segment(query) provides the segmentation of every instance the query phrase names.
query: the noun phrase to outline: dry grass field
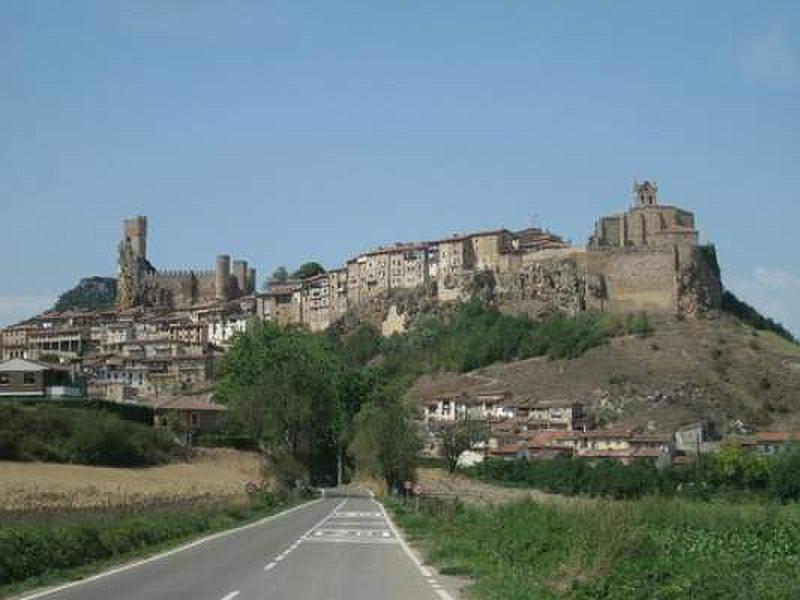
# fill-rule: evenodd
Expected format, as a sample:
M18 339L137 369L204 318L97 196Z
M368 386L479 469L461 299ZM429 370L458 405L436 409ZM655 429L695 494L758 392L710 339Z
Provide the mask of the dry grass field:
M188 462L138 469L109 468L43 463L0 462L0 515L11 512L20 513L56 510L133 507L201 501L245 499L244 485L247 481L261 479L261 461L257 454L225 449L205 449Z

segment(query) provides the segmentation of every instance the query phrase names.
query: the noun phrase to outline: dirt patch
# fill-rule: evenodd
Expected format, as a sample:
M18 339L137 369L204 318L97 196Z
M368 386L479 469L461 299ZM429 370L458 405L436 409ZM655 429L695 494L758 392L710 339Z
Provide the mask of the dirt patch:
M192 461L142 469L125 469L42 463L0 462L0 511L21 511L66 508L72 509L185 502L200 499L245 499L244 485L247 481L261 479L261 458L256 454L224 449L202 450Z

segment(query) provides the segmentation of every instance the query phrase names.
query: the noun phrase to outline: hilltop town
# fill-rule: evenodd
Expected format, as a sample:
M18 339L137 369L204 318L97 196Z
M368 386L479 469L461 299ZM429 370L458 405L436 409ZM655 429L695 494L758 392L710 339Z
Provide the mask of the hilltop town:
M571 246L555 233L534 228L515 231L504 229L458 234L432 241L393 244L354 256L343 266L305 279L270 282L262 293L257 286L257 272L245 261L217 255L214 270L163 270L155 268L147 252L147 217L125 219L117 254L116 306L92 310L49 311L4 329L0 337L3 360L39 361L66 372L75 385L38 389L41 394L82 394L116 400L127 400L154 395L172 395L205 388L213 381L217 363L233 336L257 319L307 326L311 331L322 331L349 313L374 323L386 335L403 331L414 314L434 304L459 302L478 296L509 313L525 313L535 318L556 310L573 316L587 310L696 316L719 306L721 287L714 251L700 244L693 213L659 201L657 185L647 181L633 185L631 206L621 214L599 218L586 246ZM0 395L20 395L35 391L8 383L0 385Z

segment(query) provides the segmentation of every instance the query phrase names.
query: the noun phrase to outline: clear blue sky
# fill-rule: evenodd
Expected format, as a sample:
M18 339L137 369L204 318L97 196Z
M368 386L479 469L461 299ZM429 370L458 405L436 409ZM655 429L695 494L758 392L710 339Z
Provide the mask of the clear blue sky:
M276 267L316 259L331 267L356 253L385 242L431 238L452 232L503 225L514 229L536 222L583 244L598 216L627 208L633 177L657 179L663 200L695 211L703 238L717 244L727 286L800 334L800 2L663 2L401 1L5 0L0 3L0 181L2 276L0 280L0 325L40 310L84 275L115 275L115 249L123 217L142 213L150 217L149 255L158 267L212 267L217 252L249 258L263 276Z

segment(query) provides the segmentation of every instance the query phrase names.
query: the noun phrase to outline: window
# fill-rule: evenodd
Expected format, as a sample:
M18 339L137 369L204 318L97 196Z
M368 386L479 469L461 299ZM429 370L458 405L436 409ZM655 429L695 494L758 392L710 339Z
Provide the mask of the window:
M26 385L32 385L36 383L35 373L31 372L27 372L23 373L23 383Z
M190 418L192 428L193 427L197 427L199 424L199 417L197 413L191 413Z
M0 373L0 385L6 385L10 384L10 378L8 373Z

